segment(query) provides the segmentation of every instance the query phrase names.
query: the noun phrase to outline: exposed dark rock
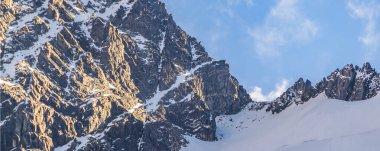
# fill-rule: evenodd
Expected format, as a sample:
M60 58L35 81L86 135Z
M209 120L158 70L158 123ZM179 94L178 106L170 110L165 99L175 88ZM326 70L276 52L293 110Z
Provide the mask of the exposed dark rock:
M224 61L217 61L209 57L201 43L177 26L171 15L166 12L164 4L157 0L92 0L85 4L80 1L56 0L34 0L18 1L7 0L1 1L0 14L0 69L1 119L0 124L1 150L52 150L57 148L67 150L148 150L179 150L188 143L185 136L191 136L206 141L217 141L215 116L234 114L245 108L252 110L265 109L277 114L292 104L302 104L321 93L325 93L330 98L352 101L367 99L375 96L380 89L380 75L367 63L361 68L348 65L343 70L337 70L313 87L310 81L300 79L281 96L271 103L258 103L252 101L246 91L230 73L228 64Z
M312 97L316 96L317 92L317 90L312 86L310 81L308 80L304 81L301 77L294 85L289 88L278 98L269 104L268 109L267 107L266 111L270 111L273 113L278 113L285 109L289 106L293 104L294 104L298 105L308 101Z
M365 100L374 97L380 89L380 78L379 73L377 73L375 69L373 69L369 63L365 63L361 68L357 66L354 67L351 63L343 67L343 69L337 69L328 76L324 78L321 82L317 83L314 88L309 81L304 82L303 79L298 80L295 85L291 87L278 98L274 101L270 103L268 108L265 110L272 111L272 113L278 113L285 109L289 106L294 103L298 105L309 100L311 98L315 97L320 94L323 93L329 98L347 101L354 101Z
M355 68L352 64L346 65L343 69L334 71L331 75L324 79L316 85L316 87L320 93L325 92L328 97L341 100L351 101L355 101L368 99L373 97L377 94L376 90L379 89L379 82L378 84L379 74L371 66L369 63L365 63L361 68L357 66Z
M0 63L1 77L0 85L1 101L1 150L34 150L52 150L58 148L69 150L178 150L189 142L184 137L190 135L205 141L216 141L216 129L215 116L236 113L252 101L245 90L229 72L229 66L223 61L216 61L211 58L200 43L176 25L172 17L166 12L164 4L157 0L124 0L116 1L96 0L86 3L63 0L8 1L1 1L0 28L0 46L2 50ZM21 9L28 4L31 9Z

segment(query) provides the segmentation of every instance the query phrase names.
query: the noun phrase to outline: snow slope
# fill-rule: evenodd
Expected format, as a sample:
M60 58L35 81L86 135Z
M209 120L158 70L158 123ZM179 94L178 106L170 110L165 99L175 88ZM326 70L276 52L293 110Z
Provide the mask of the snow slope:
M354 151L358 150L369 151L379 150L380 146L378 142L380 139L380 119L378 115L380 115L380 95L368 100L362 101L351 102L329 99L324 94L320 94L319 96L310 100L306 103L298 106L293 105L276 115L262 111L253 111L245 110L235 115L223 116L217 118L217 131L220 140L215 142L206 142L193 138L189 138L190 144L182 150L202 150L245 151L321 151Z
M159 103L164 96L171 91L177 88L183 83L190 78L189 76L193 75L196 70L205 66L206 65L212 63L210 62L206 62L202 64L195 67L183 74L179 74L176 79L175 83L171 85L171 87L165 90L162 91L161 92L157 86L157 90L153 97L147 100L145 105L146 109L148 112L152 112L158 109L159 105Z

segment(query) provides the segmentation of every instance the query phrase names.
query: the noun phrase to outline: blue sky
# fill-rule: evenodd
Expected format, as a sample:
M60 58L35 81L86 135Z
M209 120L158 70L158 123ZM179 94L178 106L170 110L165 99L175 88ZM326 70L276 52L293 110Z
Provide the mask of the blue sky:
M368 61L376 68L380 68L380 52L379 48L380 38L380 1L372 0L254 0L163 0L168 10L173 16L178 25L182 27L188 34L200 40L212 57L219 59L225 59L230 65L232 73L247 90L255 97L264 101L273 99L300 77L311 80L315 84L334 70L350 63L360 65Z

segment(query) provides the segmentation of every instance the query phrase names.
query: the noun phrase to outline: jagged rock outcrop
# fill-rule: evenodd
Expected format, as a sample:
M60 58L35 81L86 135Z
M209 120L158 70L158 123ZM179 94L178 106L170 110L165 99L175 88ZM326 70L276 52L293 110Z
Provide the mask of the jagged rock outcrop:
M13 7L13 0L2 0L0 3L0 46L2 46L4 44L4 40L6 39L5 31L6 32L10 25L10 24L15 18L14 14L18 11L19 7ZM2 51L3 47L0 47L1 48Z
M357 66L354 67L352 64L346 65L343 69L334 71L331 75L319 82L316 86L319 91L324 90L327 96L331 98L349 101L354 101L363 100L374 97L379 89L379 74L373 69L369 63L365 63L361 68Z
M246 91L230 73L228 64L224 61L215 60L210 57L201 43L177 26L171 15L166 12L165 5L157 0L99 0L83 1L61 0L5 0L1 2L0 13L0 110L1 150L179 150L188 143L187 137L191 136L206 141L216 141L216 116L234 114L244 109L255 110L265 109L277 114L292 104L302 104L321 93L325 93L328 97L349 101L363 100L375 96L380 89L380 75L367 63L361 68L348 65L343 69L337 70L313 87L310 81L300 79L281 96L271 103L258 103L252 101Z
M266 110L274 113L278 113L285 109L292 104L295 103L296 105L301 104L307 101L311 98L315 97L319 94L324 93L328 98L341 100L348 101L356 101L365 100L376 96L380 88L380 75L375 69L371 67L370 63L365 63L362 67L354 66L351 64L344 66L343 69L337 69L328 76L314 86L312 86L310 81L304 82L302 78L300 79L291 87L278 98L269 104Z
M317 94L317 89L314 88L309 80L304 81L301 77L298 81L296 81L294 85L289 88L279 97L271 103L269 105L266 111L270 111L273 113L278 113L293 104L293 103L297 105L302 104L307 101L311 98L316 96Z
M228 64L223 61L217 61L209 57L203 46L194 38L186 34L166 11L164 4L157 0L118 0L112 1L100 0L82 1L60 0L22 0L18 1L7 0L1 1L0 22L0 39L1 57L0 62L1 134L1 150L22 150L27 149L48 150L179 150L188 143L185 136L189 135L205 141L216 141L216 128L215 117L224 114L235 114L252 101L246 91L230 73Z

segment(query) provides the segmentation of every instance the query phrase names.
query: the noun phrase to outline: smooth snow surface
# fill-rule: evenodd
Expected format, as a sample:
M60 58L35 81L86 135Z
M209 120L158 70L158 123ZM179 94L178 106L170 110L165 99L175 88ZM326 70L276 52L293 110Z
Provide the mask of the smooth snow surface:
M328 99L324 93L302 105L297 106L293 105L288 108L279 114L273 115L271 113L263 111L251 111L245 110L235 115L223 116L217 117L217 130L219 141L213 142L206 142L190 137L189 138L190 143L187 148L183 148L183 150L195 150L200 151L204 150L243 151L360 151L378 151L380 147L379 139L380 141L380 95L368 100L363 101L349 102L338 100Z

